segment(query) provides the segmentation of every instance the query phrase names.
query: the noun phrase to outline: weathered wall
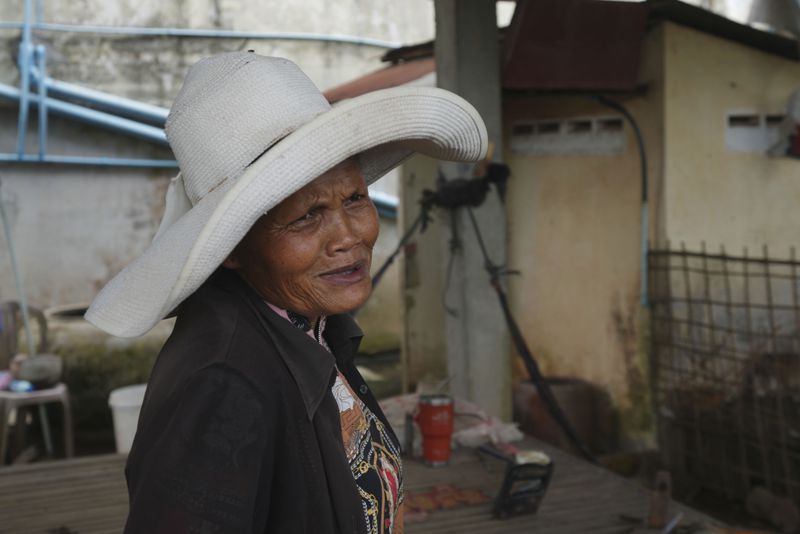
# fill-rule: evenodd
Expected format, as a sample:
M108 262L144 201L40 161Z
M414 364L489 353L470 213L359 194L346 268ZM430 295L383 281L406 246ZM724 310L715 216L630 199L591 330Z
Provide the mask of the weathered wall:
M89 302L101 286L148 245L158 225L163 208L163 195L171 170L29 165L7 165L0 169L3 197L9 212L20 264L31 302L40 307ZM322 89L379 68L378 59L385 49L368 46L315 42L118 36L38 32L37 42L47 44L49 74L57 79L162 106L170 104L188 67L201 57L228 50L254 49L263 54L285 56L297 62ZM125 26L148 26L263 31L287 31L350 35L402 42L425 40L433 37L433 6L426 0L414 0L406 3L349 1L262 2L187 0L179 2L93 2L45 2L43 20L49 22ZM170 158L170 152L152 145L52 117L48 149L51 154ZM399 275L397 267L388 272L381 286L358 318L367 335L363 348L370 351L397 349L400 334ZM19 31L0 30L0 83L18 84L15 60ZM16 108L0 107L0 152L13 152L16 140ZM376 269L396 244L395 222L383 219L373 264ZM0 261L0 299L15 298L16 293L8 261ZM22 2L0 3L0 20L22 20ZM396 174L377 183L375 188L396 195ZM29 152L36 152L36 124L31 120L27 146Z
M626 125L627 146L623 153L602 155L528 155L507 151L513 174L509 187L509 265L523 272L509 279L512 304L530 344L547 374L578 376L608 388L618 411L622 437L633 445L649 442L652 416L649 410L647 317L639 305L639 161L632 130ZM796 243L800 216L795 208L800 198L797 161L770 157L761 152L740 152L727 149L725 134L728 112L781 115L791 92L800 87L800 66L796 63L668 22L647 34L640 81L648 86L646 96L621 100L642 127L649 163L651 220L649 236L652 244L683 244L696 251L703 243L714 253L723 245L729 253L740 254L744 246L757 255L766 243L774 256L786 256ZM609 115L609 111L583 98L510 96L506 100L506 128L509 133L515 120Z
M506 159L512 170L508 191L509 267L521 273L508 278L511 307L530 346L546 375L579 377L607 389L619 413L623 436L639 444L648 439L650 420L647 375L640 324L644 319L639 306L640 254L640 162L633 130L625 123L625 147L617 153L532 155L506 149ZM643 132L649 160L650 187L653 194L652 204L657 207L661 168L661 115L663 96L661 90L661 32L657 30L648 34L643 54L641 81L649 86L645 96L620 99L636 119ZM511 128L519 121L617 115L586 97L507 95L505 101L506 147L511 147ZM516 378L527 376L517 358Z
M160 220L168 178L175 173L168 169L134 169L53 165L5 164L0 170L1 192L16 250L19 266L25 278L27 294L33 305L40 307L89 302L104 283L149 244ZM62 119L51 118L49 146L52 153L78 155L116 155L122 157L170 157L170 152L127 137L84 127ZM0 250L0 300L16 300L16 292L4 238ZM7 126L16 122L16 110L0 107L0 152L11 152L16 142L16 129ZM29 132L29 151L34 149L35 122L33 132Z
M0 168L1 193L8 219L20 269L24 276L27 295L33 305L41 308L89 303L100 288L150 243L163 213L164 194L173 170L14 164ZM169 151L141 141L87 127L58 118L51 118L49 150L55 154L101 156L170 158ZM400 343L401 311L399 299L399 273L396 267L387 272L381 285L359 315L359 321L367 335L362 348L368 352L396 350ZM397 240L396 220L381 219L381 232L374 251L373 269L377 269L394 248ZM0 300L17 300L16 291L5 242L2 238L0 249ZM0 127L0 152L13 150L16 140L14 129ZM395 172L376 183L375 188L394 194ZM16 110L0 107L0 125L14 124ZM35 150L36 123L32 122L28 137L28 150Z
M758 114L784 114L788 96L800 87L800 64L673 24L666 24L665 29L665 191L665 236L675 245L684 242L689 249L698 250L702 242L715 253L722 244L730 254L741 254L743 246L759 255L763 245L767 245L775 256L788 256L790 247L799 244L800 212L797 208L800 198L800 162L786 158L772 158L762 153L733 152L725 148L726 114L731 111L751 111Z
M399 350L401 345L402 317L402 305L400 293L400 280L399 267L396 263L385 274L379 286L375 289L366 305L357 313L357 321L366 334L359 350L369 353L374 353ZM397 220L380 219L380 235L373 252L372 272L373 276L394 249L399 238Z
M218 52L253 49L262 54L286 57L298 63L322 90L380 68L378 59L386 49L369 46L321 42L230 39L202 39L175 37L150 37L73 34L41 31L36 34L48 47L50 73L56 78L160 105L169 105L188 67L202 57ZM186 0L167 2L155 0L108 2L101 0L88 0L84 2L44 2L43 21L56 23L119 26L140 26L273 32L302 32L347 35L404 43L430 40L434 33L433 5L429 0L408 0L404 2L349 0L333 2L306 0L300 2L225 0ZM0 82L17 83L12 61L19 32L5 30L0 36L5 41L0 50ZM19 1L0 4L0 20L22 20L23 3Z
M445 285L445 267L449 258L441 244L449 232L448 214L439 211L432 213L433 220L424 233L417 232L405 248L402 258L402 283L404 335L403 340L404 375L405 386L412 388L421 381L434 382L447 378L447 365L445 331L445 310L448 289ZM437 161L423 156L415 156L402 165L402 188L403 196L401 224L403 228L408 228L418 216L420 212L419 200L424 189L435 189L438 170Z

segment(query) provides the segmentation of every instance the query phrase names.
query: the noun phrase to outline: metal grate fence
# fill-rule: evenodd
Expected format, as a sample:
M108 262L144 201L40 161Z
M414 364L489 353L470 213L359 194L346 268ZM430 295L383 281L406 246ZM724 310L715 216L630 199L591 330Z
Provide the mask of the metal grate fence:
M800 265L792 248L789 260L772 260L766 247L757 255L728 256L723 248L718 254L687 251L684 246L679 250L652 250L649 255L653 360L653 375L661 452L674 477L740 500L753 486L762 486L800 502Z

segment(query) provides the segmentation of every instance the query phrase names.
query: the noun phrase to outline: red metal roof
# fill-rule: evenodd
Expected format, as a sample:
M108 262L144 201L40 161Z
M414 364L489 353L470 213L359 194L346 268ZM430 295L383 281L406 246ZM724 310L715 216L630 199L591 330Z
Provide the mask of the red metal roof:
M667 20L793 60L798 60L798 46L793 39L738 23L704 9L676 0L648 0L644 2L613 2L601 0L518 0L511 26L500 33L504 36L502 83L504 89L521 90L594 91L636 91L641 49L646 28ZM378 89L404 84L435 71L434 41L388 51L383 59L395 64L329 90L324 93L332 102Z
M431 57L423 59L401 63L371 73L346 83L324 91L324 96L332 103L348 98L352 98L371 91L402 85L418 79L430 73L435 71L435 60Z
M637 84L640 53L649 10L646 3L612 2L580 0L537 0L518 2L514 16L506 34L504 63L502 73L503 87L508 89L583 90L634 90Z

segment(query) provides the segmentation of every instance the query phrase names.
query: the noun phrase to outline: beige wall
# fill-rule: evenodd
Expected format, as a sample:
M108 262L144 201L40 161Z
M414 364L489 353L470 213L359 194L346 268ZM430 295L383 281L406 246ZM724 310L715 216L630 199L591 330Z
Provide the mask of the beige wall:
M763 245L768 245L773 255L787 257L791 246L799 244L800 212L800 162L786 158L772 158L762 154L727 151L725 145L726 112L748 110L758 113L783 113L790 93L800 87L800 64L673 24L666 24L665 29L665 185L665 234L674 246L684 242L688 248L697 250L703 240L712 252L724 245L729 253L740 254L744 246L759 254Z
M399 262L396 262L387 270L379 285L373 292L366 304L357 314L357 320L364 333L364 338L360 347L360 352L375 353L399 350L401 345L402 313L400 297L400 272ZM396 220L381 218L380 223L380 235L373 251L372 274L374 275L394 249L399 239Z
M508 190L509 266L521 274L509 278L511 305L530 346L546 375L581 377L607 389L619 412L624 436L640 443L649 437L650 416L643 334L639 324L644 318L639 306L640 246L640 165L634 133L625 123L626 146L620 154L593 154L533 155L507 150L506 158L513 171ZM654 221L658 216L662 140L660 126L662 104L660 51L662 35L658 29L647 36L641 80L650 87L645 97L616 98L630 110L642 128L649 160L650 187L653 191ZM507 95L505 102L505 125L508 136L514 121L612 115L616 113L582 96L543 96ZM517 379L525 375L517 358Z
M424 233L418 233L409 241L410 247L402 257L402 286L404 335L402 341L404 368L404 387L413 389L419 381L444 379L447 373L444 306L444 266L447 258L442 246L445 235L449 235L448 224L442 213L432 213L435 220ZM401 180L403 194L401 227L406 228L411 225L420 212L418 201L424 189L435 189L438 166L436 160L418 155L403 163Z
M633 133L626 123L627 147L623 153L604 155L535 155L507 152L513 175L509 187L509 265L522 273L509 279L512 306L546 374L579 376L607 388L617 408L622 432L629 444L648 444L652 422L647 375L647 317L639 305L639 162ZM800 224L800 162L726 149L725 132L728 112L783 113L790 93L800 87L799 64L674 24L665 23L647 35L642 61L641 82L647 86L645 97L617 97L631 112L642 127L649 161L651 222L650 242L699 249L702 243L715 252L723 244L730 253L739 254L744 246L758 254L765 243L775 256L785 256L796 243ZM610 112L582 97L508 95L504 109L507 136L514 121L604 115ZM525 376L518 365L516 377Z

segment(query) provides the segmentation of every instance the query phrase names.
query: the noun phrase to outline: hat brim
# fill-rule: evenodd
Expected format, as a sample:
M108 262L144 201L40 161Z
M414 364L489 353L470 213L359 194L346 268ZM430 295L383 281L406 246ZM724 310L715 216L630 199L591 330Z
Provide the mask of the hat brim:
M259 218L283 200L337 164L352 156L358 156L366 179L370 183L401 163L414 152L449 161L475 161L484 157L488 146L486 129L477 111L461 97L438 88L400 87L374 92L340 103L282 139L251 164L239 177L227 180L200 200L151 244L142 255L127 266L102 289L86 313L86 320L120 338L143 335L198 288L219 266Z

